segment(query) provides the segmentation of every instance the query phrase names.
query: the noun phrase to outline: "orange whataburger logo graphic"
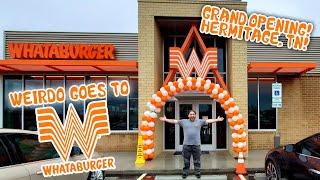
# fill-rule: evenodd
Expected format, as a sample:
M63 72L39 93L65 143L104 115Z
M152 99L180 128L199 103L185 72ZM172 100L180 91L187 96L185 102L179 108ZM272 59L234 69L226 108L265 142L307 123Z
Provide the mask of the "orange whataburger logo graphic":
M83 124L82 123L73 105L71 103L69 106L64 127L61 122L61 121L54 108L50 107L44 107L36 109L36 114L39 136L39 142L52 142L52 143L63 161L68 161L72 147L75 140L88 160L91 158L98 140L102 135L109 135L110 133L108 113L106 105L106 101L96 101L94 102L90 102L88 105Z

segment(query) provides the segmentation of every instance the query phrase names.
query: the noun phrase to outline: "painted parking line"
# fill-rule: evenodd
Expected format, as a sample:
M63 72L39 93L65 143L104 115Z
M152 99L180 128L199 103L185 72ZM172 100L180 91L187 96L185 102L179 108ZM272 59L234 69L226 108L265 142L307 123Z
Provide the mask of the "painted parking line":
M148 174L146 173L145 173L141 175L137 180L141 180Z
M227 180L227 176L225 175L202 175L201 178L201 180ZM156 180L175 180L182 179L181 175L157 175L155 179ZM190 175L185 179L188 180L198 180L194 175Z

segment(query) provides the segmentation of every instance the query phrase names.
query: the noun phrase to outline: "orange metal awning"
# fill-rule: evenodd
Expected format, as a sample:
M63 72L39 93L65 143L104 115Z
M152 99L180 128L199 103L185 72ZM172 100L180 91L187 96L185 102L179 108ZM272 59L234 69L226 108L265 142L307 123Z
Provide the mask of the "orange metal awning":
M317 64L313 62L250 62L248 65L247 70L248 68L248 73L262 73L270 74L268 73L277 74L301 74L309 71L315 68L316 68Z
M137 61L133 60L72 60L33 60L25 59L21 60L11 59L5 60L0 60L0 73L14 73L37 72L55 73L70 72L82 72L105 73L138 73L138 65Z

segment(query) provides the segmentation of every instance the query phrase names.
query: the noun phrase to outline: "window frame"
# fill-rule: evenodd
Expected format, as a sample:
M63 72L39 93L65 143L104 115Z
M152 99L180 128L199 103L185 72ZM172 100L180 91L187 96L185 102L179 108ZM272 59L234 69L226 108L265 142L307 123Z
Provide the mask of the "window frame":
M108 87L108 78L111 77L116 77L123 78L123 80L128 80L130 84L130 78L139 78L138 75L111 75L103 74L99 75L95 74L64 74L60 75L56 75L58 76L62 76L64 77L63 84L64 89L66 86L66 77L69 76L83 76L84 78L83 84L87 84L86 79L90 76L104 76L106 80L105 81L105 82ZM126 96L127 106L127 125L126 130L113 130L111 129L113 133L137 133L139 132L138 127L139 129L139 113L137 118L138 122L138 125L137 130L130 130L130 111L129 96L130 95ZM25 89L25 76L43 76L43 88L46 88L46 84L47 76L56 76L52 74L22 74L24 75L18 74L11 74L21 76L22 91L26 90ZM18 129L24 130L24 106L21 106L21 117L20 122L21 120L21 127ZM61 104L63 104L63 122L65 121L66 111L66 101L65 101ZM86 106L86 102L85 100L83 104L84 113L85 115ZM4 75L3 78L3 87L4 89L5 77L8 75ZM4 95L4 91L2 91L3 96ZM5 103L3 98L3 104ZM105 99L108 100L108 97ZM46 105L42 105L43 107ZM2 117L4 116L2 113ZM138 89L138 84L137 87Z
M248 131L251 132L276 132L278 128L277 126L278 124L278 120L277 111L278 111L276 108L276 113L275 117L276 117L275 125L275 129L261 129L260 126L260 120L261 122L260 115L260 78L274 78L273 84L277 82L277 76L267 75L256 75L254 76L248 76L248 80L249 82L249 78L256 78L257 80L257 96L258 120L258 128L256 129L249 129L249 125L248 127ZM248 112L249 110L249 102L248 104ZM249 94L248 96L248 103L249 101ZM249 118L248 121L249 123ZM249 86L248 87L249 89ZM248 91L249 93L249 90Z

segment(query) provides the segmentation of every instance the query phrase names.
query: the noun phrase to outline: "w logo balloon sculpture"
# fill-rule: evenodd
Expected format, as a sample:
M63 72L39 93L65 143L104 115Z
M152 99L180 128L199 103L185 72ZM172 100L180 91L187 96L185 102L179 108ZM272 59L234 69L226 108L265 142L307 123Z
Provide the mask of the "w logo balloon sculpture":
M192 26L181 49L179 48L170 48L170 71L163 85L152 97L151 101L147 103L149 110L144 112L140 126L140 134L142 135L143 139L144 158L151 161L154 157L154 150L155 146L154 141L155 122L157 118L157 113L160 113L162 108L169 99L178 93L186 91L196 91L207 94L214 100L220 103L221 106L225 111L229 125L232 130L233 145L233 151L237 154L238 158L236 166L236 173L240 175L247 173L244 161L244 153L248 151L247 144L247 135L245 131L245 121L238 107L228 91L224 82L217 68L217 48L206 48L195 26ZM204 58L201 65L198 57L193 49L188 62L187 62L183 56L193 40L194 37L197 41L203 53L204 51ZM216 77L220 85L205 79L209 70L212 70ZM179 78L177 81L173 81L174 76L177 71L179 71L183 78ZM199 77L187 77L191 75L193 69L195 69Z

